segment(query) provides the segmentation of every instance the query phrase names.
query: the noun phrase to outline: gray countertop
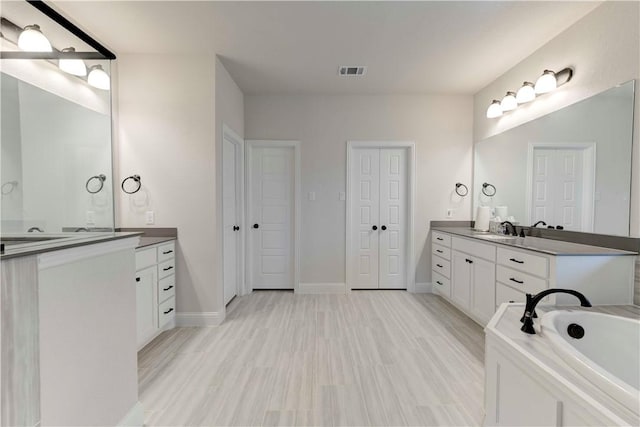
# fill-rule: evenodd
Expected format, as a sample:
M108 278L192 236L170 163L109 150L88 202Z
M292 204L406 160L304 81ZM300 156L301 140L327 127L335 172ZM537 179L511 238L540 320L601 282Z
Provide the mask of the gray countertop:
M142 232L101 232L99 233L57 233L53 234L45 233L33 233L17 235L3 235L2 238L21 237L51 237L55 239L42 241L11 245L5 245L5 250L0 255L0 259L6 259L32 255L64 249L121 239L140 236Z
M534 237L520 237L502 240L502 237L492 233L477 231L468 227L432 227L432 231L439 231L464 237L476 239L480 241L502 245L508 247L522 249L558 256L630 256L637 255L637 252L627 251L588 245Z
M153 237L142 236L138 245L137 248L140 248L153 245L167 242L172 241L177 239L177 237L167 237L151 236Z

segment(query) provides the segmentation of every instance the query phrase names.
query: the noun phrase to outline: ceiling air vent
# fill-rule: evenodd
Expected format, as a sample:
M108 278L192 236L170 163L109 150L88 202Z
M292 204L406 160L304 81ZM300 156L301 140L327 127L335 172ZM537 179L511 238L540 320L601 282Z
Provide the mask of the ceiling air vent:
M340 67L339 68L339 75L342 76L363 76L366 72L368 67L364 66L342 66Z

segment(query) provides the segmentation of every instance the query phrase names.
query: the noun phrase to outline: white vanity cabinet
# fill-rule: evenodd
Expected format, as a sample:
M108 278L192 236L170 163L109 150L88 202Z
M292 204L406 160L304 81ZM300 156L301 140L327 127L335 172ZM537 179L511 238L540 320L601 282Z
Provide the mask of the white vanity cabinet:
M153 245L136 249L136 296L137 318L137 335L138 349L142 348L156 337L161 332L174 326L175 320L175 241Z

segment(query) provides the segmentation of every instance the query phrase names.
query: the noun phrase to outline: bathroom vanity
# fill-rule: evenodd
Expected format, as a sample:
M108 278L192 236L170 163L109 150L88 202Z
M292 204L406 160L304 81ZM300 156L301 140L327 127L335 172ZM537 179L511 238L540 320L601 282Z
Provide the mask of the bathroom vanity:
M527 293L534 294L547 288L562 288L578 290L586 295L593 304L631 304L633 300L634 266L637 253L633 252L532 237L523 238L478 232L466 227L434 227L432 233L432 275L433 291L446 299L481 325L486 325L503 302L524 302ZM543 302L561 305L576 305L576 300L567 295L551 295Z

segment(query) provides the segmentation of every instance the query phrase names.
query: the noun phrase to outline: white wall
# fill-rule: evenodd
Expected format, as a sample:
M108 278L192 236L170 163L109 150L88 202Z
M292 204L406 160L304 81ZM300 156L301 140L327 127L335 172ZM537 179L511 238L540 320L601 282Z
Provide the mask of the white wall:
M430 250L428 244L429 220L444 219L447 207L456 206L456 219L470 220L470 196L459 205L453 205L449 200L456 181L471 185L472 139L472 96L308 96L246 95L245 100L245 139L277 139L301 141L302 171L301 283L345 283L345 202L339 200L339 192L346 191L346 140L393 140L416 141L416 150L415 253L417 261L416 283L430 282ZM316 201L309 201L307 195L311 191L316 192Z
M620 83L640 78L640 2L604 2L603 4L483 89L474 96L474 141L481 140L601 92ZM493 98L500 99L506 91L519 88L523 81L531 81L537 78L544 69L559 70L568 66L574 67L575 73L573 79L560 89L497 119L487 119L485 115L487 107ZM640 114L640 96L635 97L635 124L633 156L631 214L631 236L640 236L640 130L637 125Z
M177 312L214 312L220 308L214 279L216 270L215 259L215 127L215 57L203 55L150 55L133 54L118 56L117 101L113 111L117 116L117 161L120 180L129 175L138 174L142 177L143 189L137 197L131 197L119 191L119 227L145 227L145 210L155 211L155 227L178 227L177 276ZM140 202L140 207L133 206L136 201ZM149 203L143 204L146 196Z

